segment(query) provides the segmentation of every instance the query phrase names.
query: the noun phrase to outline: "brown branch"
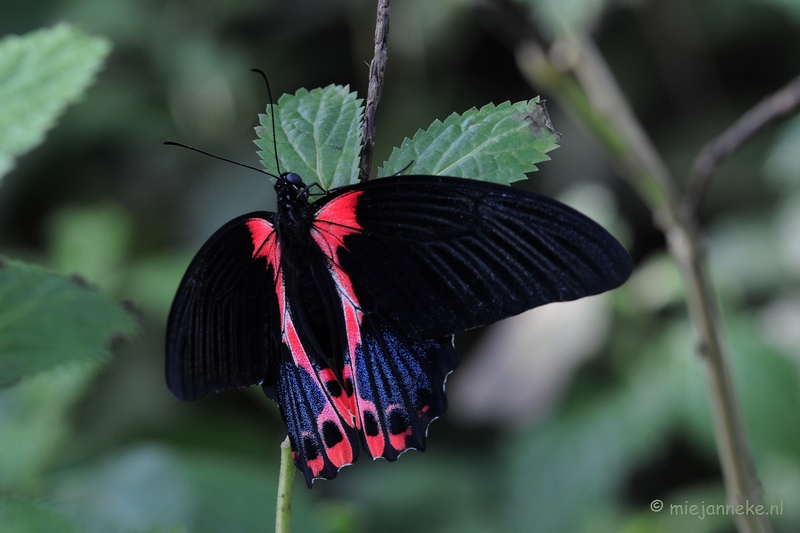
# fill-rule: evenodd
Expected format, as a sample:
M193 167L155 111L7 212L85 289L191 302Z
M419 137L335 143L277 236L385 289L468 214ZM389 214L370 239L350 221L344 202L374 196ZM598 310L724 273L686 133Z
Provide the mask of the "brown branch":
M388 56L387 51L387 43L389 30L390 10L390 0L379 0L378 4L376 24L374 57L370 64L368 92L364 119L362 125L362 146L359 167L359 181L365 181L369 179L375 142L376 118L384 80L384 72Z
M711 177L720 165L732 155L746 142L769 124L794 112L800 105L800 75L777 92L765 98L742 116L722 134L704 146L695 160L691 173L684 202L687 209L695 213L699 207Z
M720 322L716 296L710 279L697 220L693 212L680 210L676 182L632 112L602 57L590 42L582 39L567 38L554 49L571 51L566 56L571 60L554 62L536 43L520 44L517 49L517 61L524 76L534 85L549 93L586 126L603 146L653 212L655 222L666 235L669 250L679 267L687 287L687 298L690 320L698 337L698 352L704 362L715 438L729 502L735 506L742 504L763 505L762 490L755 471L737 395L731 378L729 357ZM740 533L770 533L772 528L767 517L763 515L737 515L736 520Z

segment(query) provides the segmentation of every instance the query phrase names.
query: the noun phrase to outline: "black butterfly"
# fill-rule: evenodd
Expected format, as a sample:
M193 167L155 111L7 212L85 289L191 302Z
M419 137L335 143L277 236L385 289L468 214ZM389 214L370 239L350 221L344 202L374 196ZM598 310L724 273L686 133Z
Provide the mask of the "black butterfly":
M194 400L224 389L259 385L278 405L289 432L295 464L303 473L309 488L314 478L334 478L340 468L355 461L361 447L370 456L394 460L408 448L424 450L428 425L447 409L443 382L457 364L452 334L482 326L550 302L571 300L613 289L627 280L632 268L629 255L613 237L590 219L553 199L508 186L445 176L396 176L333 189L314 202L299 175L287 172L276 179L277 212L253 212L230 221L208 240L191 263L179 287L168 319L166 373L169 389L181 400Z

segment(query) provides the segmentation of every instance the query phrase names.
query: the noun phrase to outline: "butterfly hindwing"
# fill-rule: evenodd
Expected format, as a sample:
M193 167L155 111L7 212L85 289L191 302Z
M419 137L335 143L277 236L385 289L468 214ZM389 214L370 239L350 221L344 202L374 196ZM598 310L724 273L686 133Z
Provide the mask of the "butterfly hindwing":
M446 376L457 366L457 358L451 337L428 341L415 341L374 313L366 313L361 324L361 340L354 358L349 362L354 384L354 411L362 432L362 441L365 449L372 458L382 457L392 462L407 449L425 450L428 425L444 413L447 405L444 387Z
M355 430L336 408L320 376L325 374L326 368L308 359L306 355L289 352L288 346L283 345L283 353L277 369L277 377L271 397L277 401L288 430L295 465L300 469L308 486L317 478L333 479L340 468L354 462L358 455L358 437ZM349 410L345 416L349 417Z
M341 334L338 344L344 356L341 365L337 365L344 389L351 400L350 410L366 451L374 458L382 457L392 461L409 448L424 449L428 424L445 411L444 380L457 364L457 358L450 338L441 340L414 341L389 322L367 293L357 294L354 289L354 281L346 270L342 268L339 259L341 253L346 253L346 240L351 235L359 233L361 229L354 217L359 197L358 193L343 194L316 212L311 231L312 237L322 254L336 296L325 301L337 300L326 314Z
M181 400L195 400L221 390L260 384L267 378L268 361L278 356L277 331L278 322L273 265L266 256L254 258L253 236L247 225L247 220L256 220L264 230L263 240L275 239L272 230L272 213L258 212L237 217L218 230L204 245L192 261L179 287L169 315L166 348L166 374L168 387Z
M572 300L614 288L626 280L631 270L630 258L622 246L603 228L580 213L552 199L516 188L473 180L435 176L400 176L380 179L338 190L333 196L320 201L321 207L329 209L343 198L356 195L353 224L360 229L347 235L339 258L342 267L354 281L355 292L369 294L388 315L389 319L411 337L420 340L438 338L505 318L549 302Z

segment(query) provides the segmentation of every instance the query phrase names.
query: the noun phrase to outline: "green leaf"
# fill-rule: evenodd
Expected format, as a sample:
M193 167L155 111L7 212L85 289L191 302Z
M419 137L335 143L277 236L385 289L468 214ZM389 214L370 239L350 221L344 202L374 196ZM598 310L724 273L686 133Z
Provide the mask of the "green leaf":
M277 151L282 172L293 172L299 174L306 184L316 183L327 189L356 182L360 145L360 125L363 112L362 101L346 86L331 85L323 89L306 90L301 88L294 96L285 94L279 99L278 104L267 108L267 114L259 115L261 126L256 129L260 139L254 142L261 149L258 153L265 168L271 172L276 173L271 118L271 113L274 107L276 122Z
M50 29L39 30L23 36L9 36L0 41L0 133L0 178L13 167L15 158L32 149L43 141L45 132L54 126L56 120L67 105L75 101L92 81L110 49L110 44L106 40L89 36L64 24L60 24Z
M79 533L79 529L64 516L53 510L31 501L3 498L0 501L0 521L4 533L50 533L54 532L65 533Z
M84 286L76 280L71 280L37 267L13 261L3 261L0 265L0 386L12 384L21 378L67 362L85 360L104 360L108 355L108 343L119 336L133 333L135 326L134 318L118 304L103 294Z
M543 104L538 97L529 101L512 104L506 102L497 106L489 104L478 110L474 108L460 115L454 113L443 122L436 120L427 131L419 130L412 140L405 139L400 148L395 148L389 159L378 171L378 176L382 177L401 172L413 161L407 173L413 174L442 175L480 179L484 181L506 184L526 178L525 173L535 171L535 164L550 159L544 154L557 147L558 136L553 130Z

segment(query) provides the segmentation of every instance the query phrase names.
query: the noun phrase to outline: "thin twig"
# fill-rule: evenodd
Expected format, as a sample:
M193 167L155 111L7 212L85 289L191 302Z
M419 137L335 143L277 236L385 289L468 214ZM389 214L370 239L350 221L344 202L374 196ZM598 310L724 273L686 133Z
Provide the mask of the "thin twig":
M289 438L288 435L280 446L281 454L276 514L276 525L275 529L276 533L290 533L291 509L293 490L293 483L295 470Z
M390 0L379 0L376 20L374 56L370 64L368 90L364 120L362 124L362 146L359 167L359 181L365 181L369 179L375 142L376 118L384 80L384 72L388 56L387 51L387 43L389 30L390 10Z
M697 157L693 165L685 199L685 206L694 213L699 208L704 194L711 177L718 167L746 142L761 130L773 122L794 112L800 105L800 77L799 75L777 92L765 98L742 116L722 134L704 146Z
M589 129L604 146L615 163L648 205L653 213L655 222L666 235L670 253L679 265L686 285L690 320L699 338L698 350L705 367L715 437L728 499L734 506L763 504L763 498L746 437L742 415L731 377L728 352L722 336L716 297L707 274L706 260L694 213L680 209L676 183L650 140L635 118L603 58L588 41L574 40L558 43L560 49L571 48L566 55L570 60L553 62L537 43L529 42L517 46L517 59L520 69L533 85L548 92ZM738 515L737 523L740 533L767 533L772 530L766 516Z

